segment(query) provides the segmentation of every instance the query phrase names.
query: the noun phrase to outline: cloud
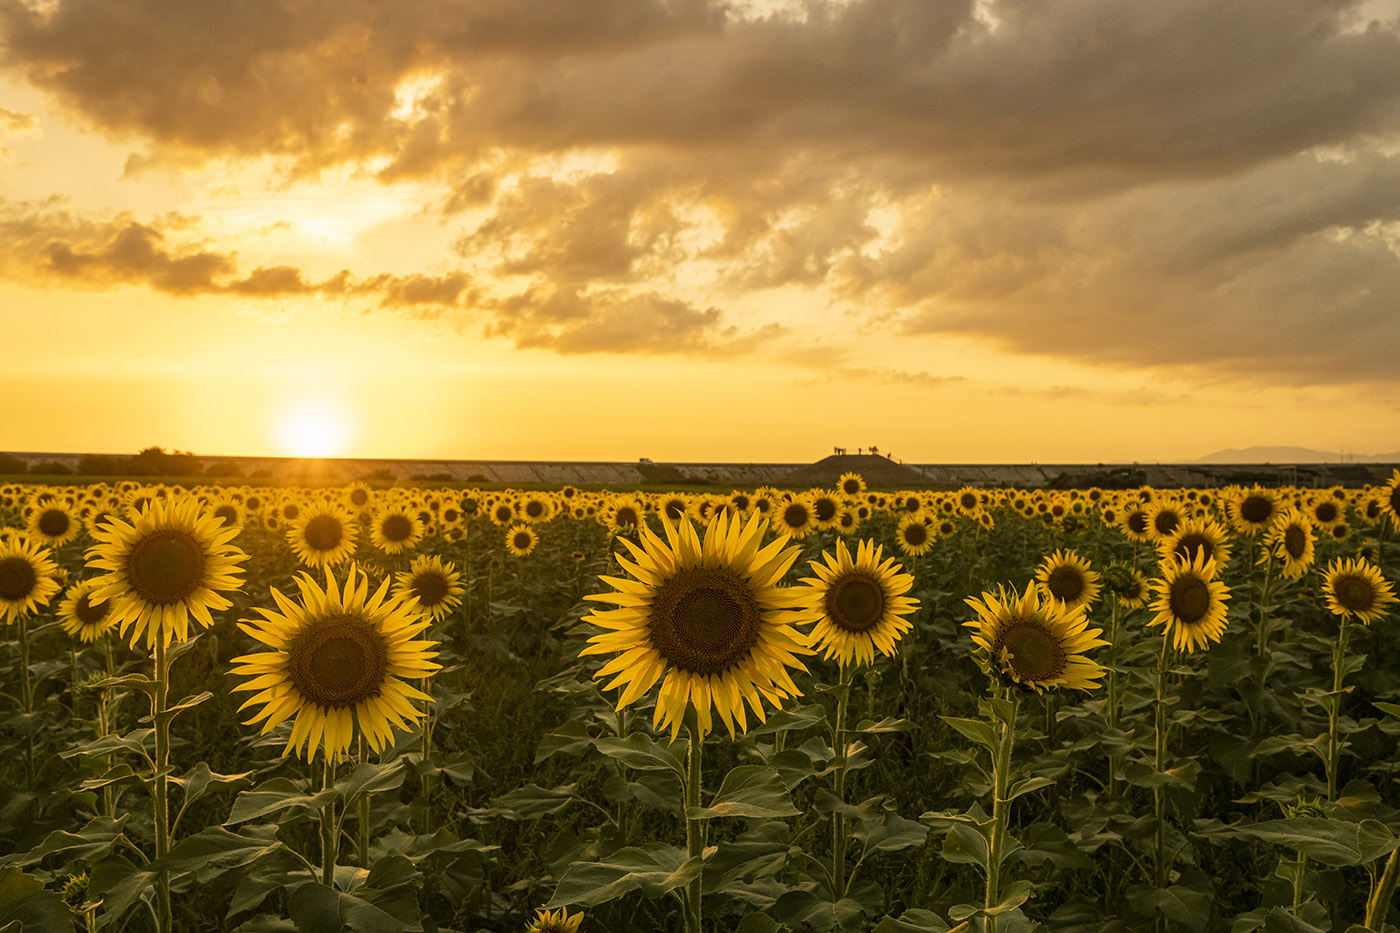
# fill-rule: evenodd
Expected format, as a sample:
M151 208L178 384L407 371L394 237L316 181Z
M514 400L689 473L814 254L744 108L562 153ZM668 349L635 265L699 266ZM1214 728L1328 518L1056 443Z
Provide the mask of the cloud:
M37 115L13 111L0 105L0 130L16 135L30 133L36 131L39 125Z

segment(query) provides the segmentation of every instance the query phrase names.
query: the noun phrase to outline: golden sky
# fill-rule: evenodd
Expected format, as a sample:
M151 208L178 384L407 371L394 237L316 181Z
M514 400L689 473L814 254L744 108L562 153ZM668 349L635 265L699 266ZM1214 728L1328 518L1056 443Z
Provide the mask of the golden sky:
M330 453L369 457L802 461L873 443L909 462L1058 462L1191 459L1220 448L1281 444L1372 454L1400 446L1400 0L1178 0L864 0L718 3L705 0L492 0L188 3L162 0L0 0L0 394L0 450L131 452L153 444L211 454Z

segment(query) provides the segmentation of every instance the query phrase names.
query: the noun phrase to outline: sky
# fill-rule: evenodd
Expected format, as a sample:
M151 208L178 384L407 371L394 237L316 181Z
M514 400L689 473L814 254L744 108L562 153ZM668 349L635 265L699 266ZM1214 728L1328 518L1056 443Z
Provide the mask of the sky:
M1364 455L1400 447L1400 0L844 0L424 0L388 5L372 1L0 0L0 450L132 452L152 444L211 455L334 455L401 458L803 462L873 444L907 462L1182 461L1228 447L1297 445Z

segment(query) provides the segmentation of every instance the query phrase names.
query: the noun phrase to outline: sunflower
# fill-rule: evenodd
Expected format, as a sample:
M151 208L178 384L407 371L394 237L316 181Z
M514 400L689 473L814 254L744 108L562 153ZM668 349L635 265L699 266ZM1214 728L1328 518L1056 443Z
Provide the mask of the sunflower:
M535 918L526 927L524 933L577 933L584 915L580 913L570 916L564 907L554 912L540 907Z
M22 616L26 617L47 604L61 586L56 577L58 568L47 548L21 537L16 537L0 543L0 612L7 623L12 623Z
M609 503L604 513L604 520L607 527L616 530L628 530L642 526L646 508L639 502L631 498L619 498Z
M1122 564L1112 564L1103 575L1103 585L1114 593L1121 607L1127 609L1136 609L1147 605L1148 581L1145 575L1135 568Z
M1140 502L1130 502L1125 504L1119 516L1118 525L1129 539L1138 542L1150 541L1150 519L1148 506Z
M1062 605L1067 609L1090 608L1096 600L1100 591L1100 575L1091 568L1089 561L1071 551L1056 550L1053 554L1043 560L1036 569L1035 580L1042 595Z
M1274 492L1256 486L1252 488L1237 490L1234 495L1229 497L1229 510L1232 523L1240 530L1246 534L1252 535L1265 530L1271 525L1280 508Z
M1307 517L1315 526L1328 528L1343 521L1344 515L1345 502L1338 500L1327 494L1323 494L1312 499L1308 506Z
M165 645L187 639L190 616L206 628L213 625L210 609L224 610L232 604L220 593L241 587L239 564L248 556L230 544L239 529L224 524L191 495L178 500L152 499L132 524L117 519L95 537L99 543L87 551L89 567L106 571L91 597L95 603L113 599L112 618L124 638L130 628L130 643L134 646L144 633L148 649L160 637Z
M441 667L433 661L437 643L420 638L430 619L411 604L389 595L390 581L386 578L371 597L367 576L352 564L341 587L328 568L324 590L307 572L295 577L301 599L293 603L274 587L271 592L278 611L257 608L262 620L241 620L239 628L273 650L235 657L233 674L247 679L233 690L258 691L239 708L262 705L246 725L262 722L263 735L290 718L296 717L284 755L295 749L299 757L311 760L319 747L330 758L345 758L358 730L378 753L391 741L394 728L403 728L426 715L413 704L431 698L405 681L423 679Z
M957 493L956 500L957 509L964 515L975 515L981 507L982 503L980 495L978 491L969 487L964 487Z
M374 492L366 483L358 481L347 486L341 493L341 498L345 505L357 514L361 514L367 511L372 507L374 500Z
M804 496L794 496L790 501L776 503L773 512L773 525L775 530L794 539L806 538L817 526L817 521L811 502Z
M519 516L528 522L540 522L547 521L553 516L555 509L553 501L550 497L535 494L526 497L520 502Z
M910 515L901 518L896 530L896 537L899 548L908 556L918 556L928 552L935 538L935 534L927 522L919 517Z
M667 516L673 521L678 521L689 512L689 501L684 495L674 494L666 497L662 500L657 511ZM756 509L762 510L763 506L771 507L771 498L765 498L761 490L755 494L753 502Z
M488 512L491 521L498 526L503 526L516 520L518 516L515 504L507 500L493 502Z
M834 493L819 490L811 492L810 502L815 522L816 528L824 530L833 527L841 509L841 499Z
M31 537L49 547L60 547L72 540L83 530L83 524L78 515L66 501L58 499L52 499L42 504L33 506L30 512L27 527Z
M1174 533L1185 518L1184 508L1179 503L1164 498L1155 501L1148 506L1148 536L1155 541L1160 541Z
M843 508L838 515L837 518L833 524L839 534L846 535L855 533L858 529L860 521L856 513L849 509Z
M1049 687L1094 689L1105 672L1103 667L1085 656L1084 651L1109 644L1100 638L1101 628L1088 628L1085 608L1070 609L1052 599L1043 599L1035 583L1029 583L1021 595L1014 588L998 587L996 594L985 590L980 598L966 598L965 603L976 612L978 618L963 624L973 630L973 641L989 654L991 663L1012 680L1040 692Z
M246 512L241 502L230 496L222 496L211 499L207 508L208 512L221 522L223 527L233 529L237 532L242 529L247 517Z
M538 543L538 537L532 528L524 524L518 524L508 530L505 537L506 548L513 556L522 557L532 552Z
M1189 562L1199 554L1214 560L1221 567L1228 564L1232 552L1225 529L1211 518L1191 518L1183 521L1176 530L1160 539L1158 543L1159 560L1164 563L1174 559Z
M339 504L327 503L302 509L299 516L286 531L287 540L301 563L314 567L326 567L342 563L354 553L359 535L359 527L351 513Z
M1295 509L1289 508L1278 515L1264 538L1265 551L1261 558L1261 562L1272 557L1282 562L1281 573L1289 579L1300 579L1312 565L1315 557L1314 530L1310 521Z
M913 585L913 578L892 558L883 558L882 547L869 540L860 542L854 560L845 542L837 540L834 554L823 551L821 559L809 562L816 578L804 578L797 592L801 597L800 612L794 621L798 624L815 623L808 635L810 646L824 653L825 660L837 659L841 667L873 664L875 649L886 656L894 656L896 643L912 626L905 616L917 609L918 600L904 595Z
M866 491L867 487L865 480L859 473L851 472L846 472L839 477L837 487L842 495L850 499L854 499Z
M421 610L427 612L434 623L444 617L460 604L465 589L461 583L461 576L452 563L437 556L424 555L414 559L408 572L398 574L395 593L404 600L415 599Z
M59 605L57 616L63 631L85 643L93 643L113 627L111 612L112 602L93 603L91 596L97 587L97 579L87 579L74 584L68 589Z
M1351 527L1346 521L1340 521L1331 525L1328 531L1329 537L1335 541L1344 541L1350 538L1352 531Z
M1226 605L1230 592L1223 582L1215 579L1218 565L1198 554L1191 562L1173 561L1164 564L1162 577L1153 581L1150 587L1157 595L1151 605L1155 613L1148 626L1164 625L1168 628L1175 648L1193 653L1196 647L1206 648L1219 641L1226 627Z
M745 522L721 514L706 526L703 543L689 519L676 524L663 516L664 540L645 527L638 543L621 538L633 559L617 554L619 564L635 579L600 577L616 591L583 597L613 604L619 608L595 611L584 619L602 628L579 653L616 655L595 674L595 678L613 678L603 689L623 688L617 703L618 710L635 702L662 678L653 718L653 728L670 726L674 742L689 709L694 709L701 738L712 729L712 709L717 711L732 736L747 731L746 703L761 722L766 716L764 701L778 708L782 699L802 695L787 669L807 670L797 656L812 653L794 624L800 594L777 585L800 553L785 535L762 547L767 522L755 514Z
M1397 602L1392 584L1382 576L1377 567L1359 558L1347 559L1338 558L1330 563L1325 572L1324 588L1328 609L1335 615L1346 618L1353 617L1366 624L1376 620L1387 614L1390 606Z
M415 513L400 505L392 505L380 509L373 518L371 525L371 540L375 547L387 554L396 554L415 547L423 534L423 526Z

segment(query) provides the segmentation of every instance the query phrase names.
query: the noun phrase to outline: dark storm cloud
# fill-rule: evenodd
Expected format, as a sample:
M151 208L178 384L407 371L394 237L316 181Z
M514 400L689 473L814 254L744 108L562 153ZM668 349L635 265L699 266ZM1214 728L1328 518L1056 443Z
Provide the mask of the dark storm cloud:
M704 0L469 0L399 4L263 1L196 5L175 0L60 0L52 5L0 0L0 61L95 127L151 148L145 160L275 154L305 171L377 157L382 180L425 178L445 184L444 213L474 218L455 244L466 269L514 280L515 298L484 298L454 272L374 286L385 305L480 309L489 328L522 344L576 352L742 347L712 303L753 290L805 285L854 309L853 326L989 338L1014 349L1124 365L1199 366L1309 382L1399 379L1396 141L1400 126L1400 21L1366 24L1354 0L1176 0L993 0L980 16L974 0L867 0L807 4L804 16L757 16ZM270 295L365 287L362 280L307 283L296 269L256 270L240 277L212 247L172 250L150 229L130 228L125 237L47 255L54 274L122 276L137 266L151 285L175 291L203 286ZM607 168L561 175L549 160L578 151L609 154ZM705 264L714 295L698 300L676 272L688 263ZM407 79L424 79L412 109L396 93Z

